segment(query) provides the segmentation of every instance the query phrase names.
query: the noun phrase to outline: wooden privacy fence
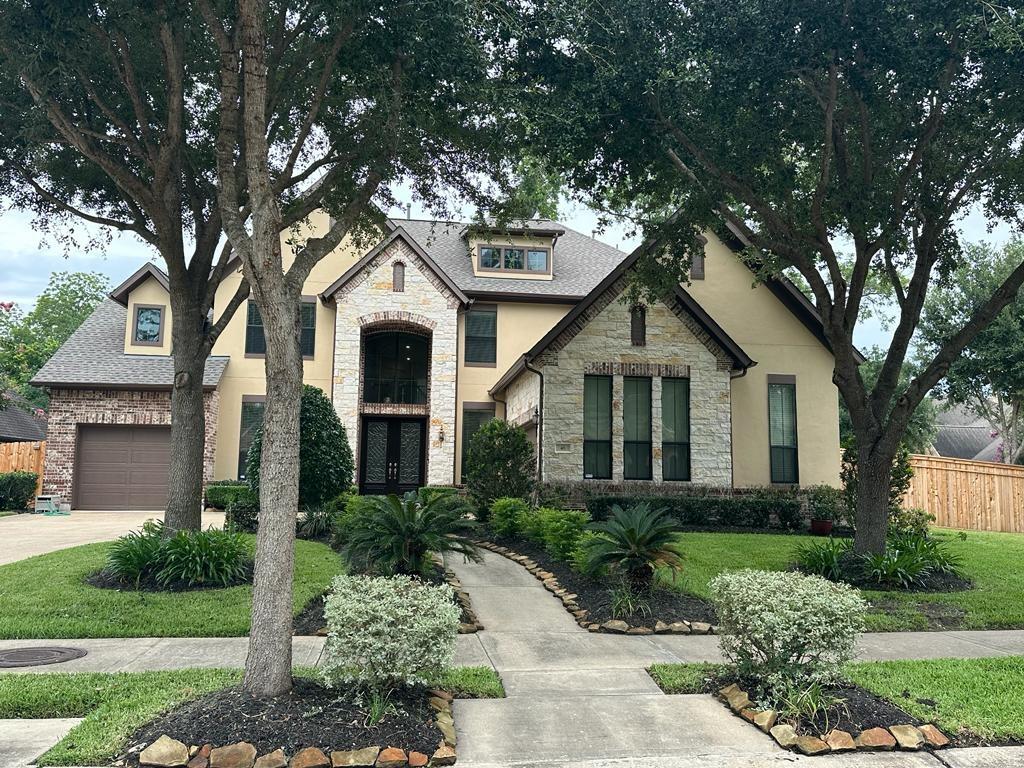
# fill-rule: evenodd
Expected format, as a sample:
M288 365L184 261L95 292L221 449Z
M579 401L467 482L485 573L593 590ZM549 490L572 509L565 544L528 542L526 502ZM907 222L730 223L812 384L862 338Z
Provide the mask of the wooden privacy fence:
M15 471L29 471L37 473L38 477L36 495L41 494L46 445L45 441L39 442L22 442L0 443L0 473Z
M920 455L911 455L911 462L914 472L905 500L905 506L922 508L936 517L936 525L956 528L1024 533L1024 466Z

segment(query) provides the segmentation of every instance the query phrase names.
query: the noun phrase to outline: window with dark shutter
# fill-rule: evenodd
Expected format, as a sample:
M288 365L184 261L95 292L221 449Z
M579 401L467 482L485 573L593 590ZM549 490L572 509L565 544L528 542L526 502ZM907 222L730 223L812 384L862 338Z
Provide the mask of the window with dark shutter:
M645 307L637 305L631 309L631 344L634 346L646 346L646 311Z
M689 399L689 380L682 378L663 378L661 398L662 410L662 472L664 480L687 481L691 479Z
M610 479L612 475L612 459L611 455L612 437L612 376L584 376L584 478L589 479Z
M623 465L624 479L648 480L652 478L651 378L647 377L623 377Z
M466 364L487 365L496 365L496 323L497 311L496 307L477 307L467 312L465 316L465 360Z
M316 309L316 299L311 300L304 300L300 307L300 346L303 357L308 358L313 358L315 353Z
M799 483L797 439L797 424L795 382L791 377L769 377L768 388L770 454L770 470L771 482L793 484Z
M405 264L402 262L395 262L393 266L393 292L404 292L405 286Z

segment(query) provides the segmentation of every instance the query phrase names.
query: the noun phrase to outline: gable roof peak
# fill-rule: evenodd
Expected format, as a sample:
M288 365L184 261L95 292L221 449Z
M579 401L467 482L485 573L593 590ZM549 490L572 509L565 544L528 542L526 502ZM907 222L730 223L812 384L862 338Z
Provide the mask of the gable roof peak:
M109 297L123 306L127 307L129 294L137 287L148 279L153 278L169 293L169 280L167 274L161 269L151 262L147 262L108 294Z

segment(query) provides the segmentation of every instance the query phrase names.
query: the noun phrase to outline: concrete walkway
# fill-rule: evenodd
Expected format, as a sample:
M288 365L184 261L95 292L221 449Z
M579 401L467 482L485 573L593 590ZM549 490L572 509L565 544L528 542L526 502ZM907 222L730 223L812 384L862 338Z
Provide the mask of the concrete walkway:
M0 551L0 565L13 562L37 555L84 544L112 540L130 531L139 529L147 519L160 519L162 512L116 511L112 512L94 511L76 511L67 516L49 516L33 514L23 514L0 517L0 540L5 544ZM222 512L208 510L203 513L203 526L223 526L224 517Z
M28 765L64 737L81 719L66 718L65 719L0 719L0 768L21 768Z

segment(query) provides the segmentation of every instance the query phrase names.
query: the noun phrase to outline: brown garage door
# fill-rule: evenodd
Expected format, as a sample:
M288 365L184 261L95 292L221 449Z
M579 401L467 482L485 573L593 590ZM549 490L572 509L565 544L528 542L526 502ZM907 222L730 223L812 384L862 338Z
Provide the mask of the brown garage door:
M81 425L79 429L74 488L74 506L79 509L106 510L130 509L141 510L162 510L166 504L170 445L170 427L108 426Z

